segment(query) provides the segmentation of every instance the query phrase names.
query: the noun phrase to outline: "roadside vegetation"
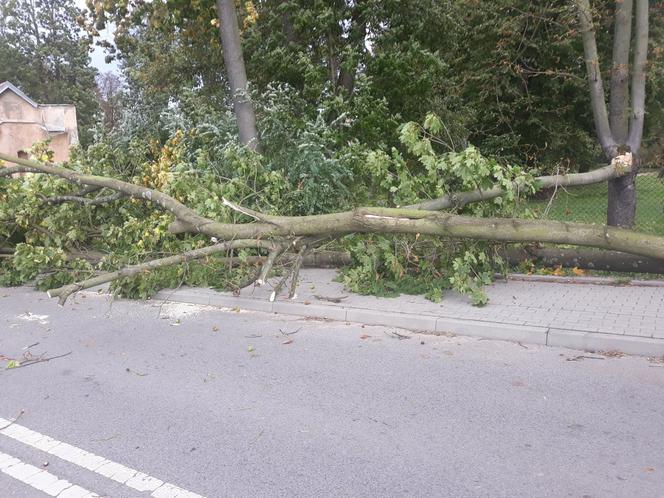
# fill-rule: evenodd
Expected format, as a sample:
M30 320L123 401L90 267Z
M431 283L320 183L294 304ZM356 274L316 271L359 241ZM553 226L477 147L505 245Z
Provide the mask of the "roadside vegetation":
M437 301L448 287L467 294L476 305L487 302L481 287L507 268L502 249L511 241L567 242L566 230L577 230L571 243L611 249L595 229L538 223L548 201L533 201L542 175L586 174L600 166L614 168L601 178L628 187L637 165L621 163L625 140L596 136L598 99L589 92L584 52L590 50L583 19L591 18L603 75L612 74L615 7L612 1L538 3L530 0L471 1L249 1L237 6L230 1L88 2L88 10L77 10L72 2L14 0L0 5L0 78L17 82L28 93L60 84L63 66L81 67L64 86L78 91L59 98L78 104L94 94L99 110L80 108L86 138L64 167L51 166L47 142L35 145L29 161L17 163L14 176L0 174L0 286L35 282L39 289L55 289L62 300L85 285L72 284L116 272L110 280L113 291L128 297L149 297L162 288L195 285L236 290L276 272L290 279L291 294L302 258L310 251L330 248L349 252L353 261L340 277L352 291L385 295L405 291L422 293ZM643 21L644 6L651 16L646 87L642 37L635 37L636 62L633 69L634 105L648 107L648 122L632 118L630 128L642 133L632 150L643 166L661 166L664 105L664 8L635 0L635 23ZM559 192L546 215L549 219L606 223L607 192L588 186ZM78 47L100 42L123 69L120 77L101 75L97 92L88 86L88 58L64 58L74 46L55 46L38 35L47 29L54 38L75 36ZM639 199L636 227L664 236L661 198L657 194ZM638 240L629 230L612 228L618 248L654 258L664 254L661 239ZM494 189L501 193L480 202L456 203L424 212L423 203ZM114 25L114 43L99 41L99 30ZM625 114L630 104L622 99L609 107ZM341 213L338 224L323 224L328 213ZM612 96L622 95L624 88L607 76L614 84ZM593 215L587 219L575 216L591 207ZM168 264L148 265L172 257ZM281 256L296 253L286 264ZM91 176L113 180L102 184ZM625 196L613 187L618 200Z

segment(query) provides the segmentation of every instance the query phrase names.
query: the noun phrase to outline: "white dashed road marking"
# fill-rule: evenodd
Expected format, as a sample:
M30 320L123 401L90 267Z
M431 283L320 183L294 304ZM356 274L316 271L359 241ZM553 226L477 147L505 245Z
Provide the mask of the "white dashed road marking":
M5 427L0 433L15 440L55 456L61 459L125 485L140 492L150 492L153 498L204 498L200 495L186 490L118 463L27 428L0 417L0 427ZM87 494L76 494L77 491L85 491L81 488L65 481L59 480L49 473L31 465L24 464L11 456L0 453L0 470L9 475L15 476L6 471L3 462L6 458L16 460L16 464L9 465L8 470L13 469L15 465L22 465L26 468L19 467L15 470L21 477L30 474L24 481L19 477L15 477L26 483L38 474L31 469L45 473L44 479L51 476L59 482L67 483L70 487L67 494L50 494L59 498L66 498L93 497L97 495L86 491Z
M18 480L50 496L61 498L99 498L98 494L89 491L64 479L60 479L51 473L45 470L23 462L16 458L2 452L0 452L0 471L5 474Z

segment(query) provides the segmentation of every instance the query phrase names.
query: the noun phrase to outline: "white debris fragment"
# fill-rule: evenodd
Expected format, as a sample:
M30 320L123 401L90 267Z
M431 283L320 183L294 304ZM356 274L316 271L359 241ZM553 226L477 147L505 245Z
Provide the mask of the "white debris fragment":
M17 316L17 318L27 321L34 321L38 322L42 325L45 325L49 323L48 319L50 315L40 315L34 314L30 312L27 312Z

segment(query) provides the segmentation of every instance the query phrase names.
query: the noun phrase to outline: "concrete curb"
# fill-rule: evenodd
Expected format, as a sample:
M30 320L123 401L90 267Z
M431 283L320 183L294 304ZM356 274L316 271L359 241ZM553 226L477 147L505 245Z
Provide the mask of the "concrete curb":
M270 302L264 299L227 295L206 289L183 289L176 291L162 291L152 298L175 302L207 305L225 308L236 308L252 311L278 313L322 319L326 319L400 328L420 333L439 335L461 335L531 344L555 346L594 352L601 351L619 351L627 354L649 356L664 356L664 338L621 335L599 331L593 331L513 324L501 322L485 321L442 316L400 312L395 312L330 304L306 304L301 302L285 301Z
M502 275L496 275L496 280L507 281L514 280L518 281L535 282L560 283L586 285L602 285L628 287L664 287L664 280L654 279L656 280L646 280L630 279L624 280L608 277L582 276L564 276L509 273L505 279Z

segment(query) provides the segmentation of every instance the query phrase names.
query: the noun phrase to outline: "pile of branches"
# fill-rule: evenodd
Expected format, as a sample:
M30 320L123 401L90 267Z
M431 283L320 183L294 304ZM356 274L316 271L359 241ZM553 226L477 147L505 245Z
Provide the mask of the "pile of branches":
M276 262L287 254L290 267L275 288L271 298L275 298L290 280L288 290L289 298L294 296L302 261L314 248L334 238L353 233L415 234L450 238L505 242L539 242L590 247L664 261L664 238L615 227L552 221L518 219L469 217L442 211L502 196L504 191L501 187L458 193L400 208L361 207L345 212L306 216L275 216L262 213L223 199L224 205L252 220L246 223L223 223L202 216L172 197L156 189L142 186L109 177L83 174L61 166L8 156L0 153L0 159L16 165L0 169L0 178L22 173L38 173L58 177L81 188L79 194L46 199L50 203L102 204L123 198L142 200L157 209L168 211L175 219L168 229L175 234L193 233L210 236L211 245L179 254L126 267L48 291L49 297L58 297L61 305L75 292L155 269L203 258L220 253L249 248L261 249L269 253L249 284L263 285ZM632 155L628 153L617 157L608 165L587 173L537 177L536 183L539 188L557 188L603 182L632 172Z

